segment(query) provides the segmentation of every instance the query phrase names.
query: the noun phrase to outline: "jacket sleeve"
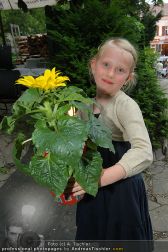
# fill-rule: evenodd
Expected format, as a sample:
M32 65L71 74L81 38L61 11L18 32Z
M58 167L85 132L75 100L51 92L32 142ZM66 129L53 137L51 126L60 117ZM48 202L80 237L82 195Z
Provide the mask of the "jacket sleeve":
M117 107L116 114L117 112L118 121L120 125L120 130L121 130L123 134L123 138L129 141L131 145L131 148L126 152L118 163L123 166L126 172L126 176L129 177L135 175L139 173L145 169L152 163L153 159L153 155L152 148L149 136L145 125L141 111L138 105L133 99L129 98L130 99L126 99L120 103Z

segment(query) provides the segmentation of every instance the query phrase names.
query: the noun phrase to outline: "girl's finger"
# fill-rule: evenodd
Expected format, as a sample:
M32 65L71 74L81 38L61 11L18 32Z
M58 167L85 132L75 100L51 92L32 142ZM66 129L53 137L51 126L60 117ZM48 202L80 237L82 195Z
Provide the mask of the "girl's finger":
M77 183L79 182L75 182L74 184L74 188L76 186L81 186Z
M73 193L84 189L82 187L78 185L79 186L74 186L76 187L72 188L72 191Z
M79 190L81 191L78 191L74 193L73 192L73 196L75 196L84 195L85 193L85 191L83 190Z

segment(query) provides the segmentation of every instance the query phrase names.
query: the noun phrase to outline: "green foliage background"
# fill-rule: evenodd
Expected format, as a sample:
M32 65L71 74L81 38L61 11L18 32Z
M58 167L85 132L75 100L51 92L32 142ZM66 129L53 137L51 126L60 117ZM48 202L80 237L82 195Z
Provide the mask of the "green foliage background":
M139 62L137 68L137 74L138 76L136 88L132 91L131 96L137 101L141 108L144 118L146 124L148 129L153 146L155 149L160 147L163 142L164 138L168 138L168 100L165 95L161 88L157 78L155 70L153 66L156 60L156 56L150 48L144 48L144 49L139 56Z
M19 25L20 29L21 35L30 35L34 34L45 33L46 32L45 17L45 9L43 8L35 8L37 9L32 9L30 10L26 13L21 10L7 10L1 11L2 19L4 30L6 32L10 32L10 24L14 24ZM23 21L24 19L24 23Z
M160 19L161 13L155 16L151 12L149 6L145 1L119 0L108 1L92 0L85 0L73 5L64 7L58 5L53 8L46 8L46 17L47 30L50 40L51 49L50 62L50 67L55 66L69 76L72 83L83 89L90 96L95 96L95 86L88 73L88 63L90 58L96 51L101 42L107 38L112 37L122 37L126 38L135 45L139 52L139 62L137 67L138 79L137 87L129 94L137 101L141 108L152 142L154 148L160 147L163 139L168 137L168 118L164 110L168 108L167 100L159 85L154 68L154 64L156 60L156 56L149 47L149 42L154 38L156 27L156 21Z

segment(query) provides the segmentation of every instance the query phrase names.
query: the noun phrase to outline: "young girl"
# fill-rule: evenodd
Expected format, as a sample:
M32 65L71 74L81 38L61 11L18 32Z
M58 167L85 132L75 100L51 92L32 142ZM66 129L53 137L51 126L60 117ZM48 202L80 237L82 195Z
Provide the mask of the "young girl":
M100 105L101 109L97 107L93 107L93 113L109 127L112 129L112 139L115 149L115 154L104 148L98 148L103 158L103 168L99 183L100 188L95 198L86 193L76 181L71 191L76 195L84 195L83 199L78 203L76 216L77 226L76 240L152 240L152 230L143 178L140 173L151 164L153 158L151 145L147 130L145 126L142 114L136 102L121 90L135 81L135 75L134 71L137 60L137 54L135 48L127 40L120 38L114 38L107 41L99 47L97 54L90 61L91 72L94 78L96 85L96 100Z

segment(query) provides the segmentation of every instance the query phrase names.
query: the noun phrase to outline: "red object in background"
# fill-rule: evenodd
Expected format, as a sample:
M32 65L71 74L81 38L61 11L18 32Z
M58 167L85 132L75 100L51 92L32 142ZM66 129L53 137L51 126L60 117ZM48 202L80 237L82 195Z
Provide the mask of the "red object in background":
M85 144L84 143L83 151L83 155L86 153L87 149L87 145Z
M73 205L77 203L81 198L82 197L78 196L69 195L68 199L66 199L66 195L64 194L65 193L61 194L58 200L58 204L61 205ZM54 197L56 196L54 192L50 192L53 197Z
M43 154L43 157L47 157L48 156L48 152L46 150Z

